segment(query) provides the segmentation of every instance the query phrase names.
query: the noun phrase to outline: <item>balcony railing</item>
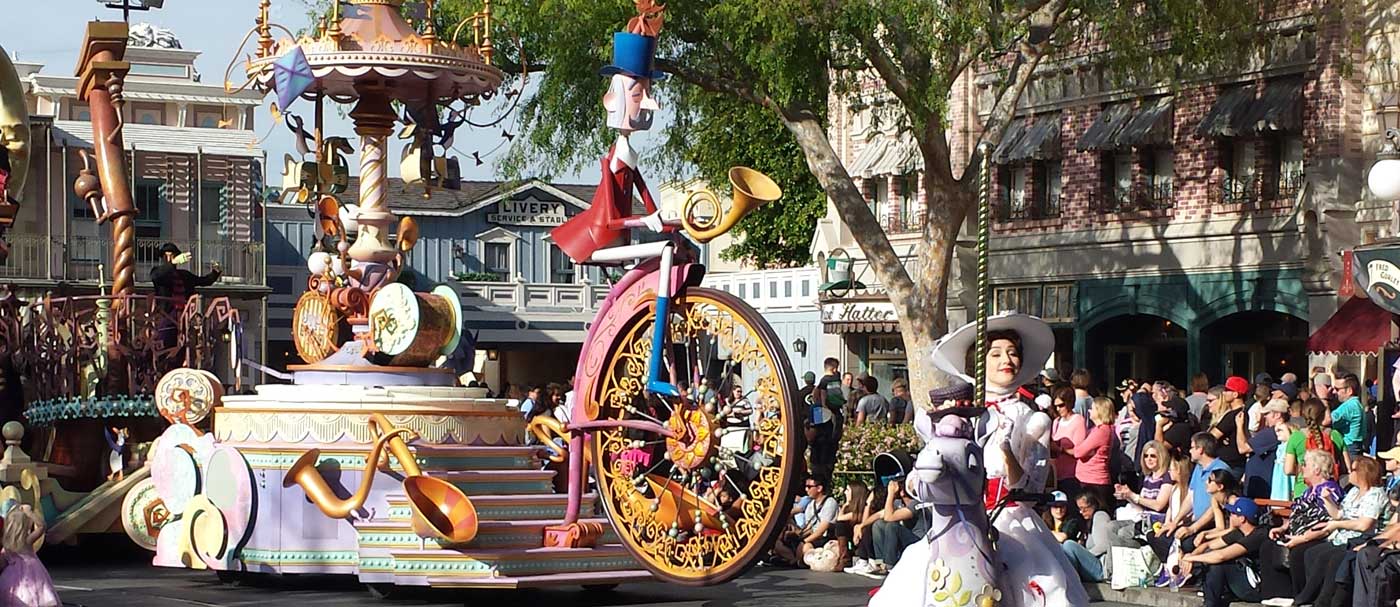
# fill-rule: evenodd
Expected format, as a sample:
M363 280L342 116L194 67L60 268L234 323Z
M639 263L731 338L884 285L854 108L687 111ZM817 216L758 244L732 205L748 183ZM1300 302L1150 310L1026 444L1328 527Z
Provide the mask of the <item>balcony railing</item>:
M1284 199L1291 199L1295 197L1302 188L1306 180L1306 175L1304 171L1300 169L1284 171L1280 173L1277 188L1277 198Z
M607 295L610 285L586 283L570 284L537 284L520 282L470 281L461 281L463 298L483 300L489 305L502 307L514 311L537 311L544 312L575 311L596 311Z
M1154 183L1139 183L1130 188L1123 188L1115 187L1100 199L1098 206L1100 212L1109 213L1117 213L1151 211L1157 211L1169 209L1173 206L1173 182L1164 180Z
M925 226L926 218L924 214L920 213L909 217L891 217L882 223L887 234L892 235L918 233L922 233Z
M1015 195L1004 196L999 207L998 219L1002 222L1024 220L1050 219L1060 216L1059 199L1047 196L1042 199L1038 200L1026 193Z
M11 234L5 237L11 251L9 258L0 267L0 279L20 279L57 280L75 282L97 282L101 265L105 281L110 282L112 243L110 238L73 237L65 241L61 238L32 235ZM171 242L196 257L186 269L199 274L207 272L211 262L219 262L223 273L219 285L265 285L264 244L256 242L137 239L135 254L137 263L136 278L139 284L149 279L150 271L163 257L159 250L164 243Z
M1251 204L1257 202L1260 197L1259 179L1255 176L1247 176L1242 178L1226 177L1221 183L1218 193L1218 203L1230 205Z

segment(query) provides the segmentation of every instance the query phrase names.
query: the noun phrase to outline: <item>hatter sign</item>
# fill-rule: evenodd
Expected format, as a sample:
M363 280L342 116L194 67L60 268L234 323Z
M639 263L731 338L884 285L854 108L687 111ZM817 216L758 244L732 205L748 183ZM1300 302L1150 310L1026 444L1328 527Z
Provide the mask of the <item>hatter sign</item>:
M1355 249L1356 269L1355 273L1357 284L1365 289L1368 296L1374 303L1392 313L1400 314L1400 247L1393 243L1386 243L1382 245L1371 245Z

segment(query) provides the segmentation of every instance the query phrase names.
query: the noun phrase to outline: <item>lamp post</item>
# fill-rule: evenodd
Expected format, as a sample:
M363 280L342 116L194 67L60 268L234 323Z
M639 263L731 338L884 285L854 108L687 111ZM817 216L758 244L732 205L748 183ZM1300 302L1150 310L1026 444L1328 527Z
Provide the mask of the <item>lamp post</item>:
M1378 112L1381 123L1384 141L1377 155L1377 160L1370 170L1368 176L1368 185L1373 195L1378 198L1392 201L1400 198L1400 100L1393 92L1382 102Z

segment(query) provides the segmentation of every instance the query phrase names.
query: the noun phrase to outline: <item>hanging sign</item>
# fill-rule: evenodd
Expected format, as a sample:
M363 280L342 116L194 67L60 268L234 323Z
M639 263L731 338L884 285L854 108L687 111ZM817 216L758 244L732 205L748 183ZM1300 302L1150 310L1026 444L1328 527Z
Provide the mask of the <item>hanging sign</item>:
M486 217L487 222L504 225L543 226L555 226L562 225L568 219L565 202L544 202L527 199L525 200L505 200L500 202L496 213L489 213Z
M822 320L827 323L848 322L897 322L897 318L893 304L886 302L870 302L868 303L851 303L827 304L822 306Z
M1344 250L1342 257L1342 272L1341 283L1338 290L1340 297L1344 300L1351 298L1354 294L1355 290L1354 279L1354 253L1350 250Z
M1356 281L1357 285L1363 287L1372 302L1394 314L1400 314L1400 247L1393 243L1388 243L1384 246L1354 249Z

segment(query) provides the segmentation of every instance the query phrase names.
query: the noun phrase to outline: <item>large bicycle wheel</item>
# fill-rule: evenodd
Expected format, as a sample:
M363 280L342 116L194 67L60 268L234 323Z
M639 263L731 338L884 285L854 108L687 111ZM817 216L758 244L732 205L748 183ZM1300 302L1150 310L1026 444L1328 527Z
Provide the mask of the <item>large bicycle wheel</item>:
M663 355L663 377L683 389L680 402L668 402L644 392L655 314L651 307L626 323L610 347L593 396L599 412L597 419L652 421L674 432L672 438L643 428L613 428L597 432L590 441L598 489L608 517L625 547L655 575L678 584L699 585L721 583L740 575L764 553L787 517L801 459L795 379L781 343L760 315L741 300L725 292L692 287L672 301L668 322L670 343Z

